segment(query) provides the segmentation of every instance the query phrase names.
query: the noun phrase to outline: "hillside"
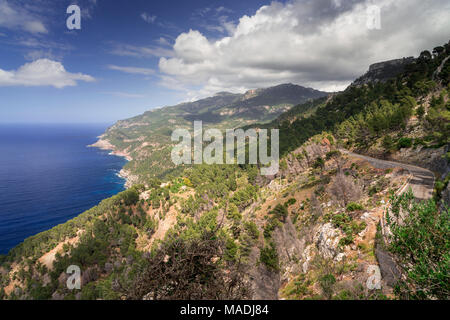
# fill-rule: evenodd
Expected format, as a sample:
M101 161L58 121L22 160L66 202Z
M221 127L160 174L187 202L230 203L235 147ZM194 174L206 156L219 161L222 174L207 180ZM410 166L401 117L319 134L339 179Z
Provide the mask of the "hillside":
M450 128L450 43L427 51L380 81L370 81L348 87L345 91L300 104L274 118L268 113L261 114L260 123L253 123L244 110L259 107L267 91L249 92L245 95L222 93L212 98L157 110L117 123L102 136L103 145L132 158L127 168L142 182L90 209L71 221L27 239L0 260L0 297L10 299L355 299L448 299L450 295L450 275L448 250L450 238L449 144ZM257 165L198 165L176 169L160 181L148 178L170 167L151 167L167 161L169 133L176 124L188 125L193 114L202 114L208 124L280 128L280 172L274 176L261 176ZM69 265L79 265L82 273L80 290L69 290L66 285ZM270 89L279 93L292 85L284 85ZM229 114L223 110L238 110L243 112ZM285 99L291 95L278 94Z
M175 168L168 160L172 146L170 139L172 128L186 128L192 130L193 120L202 120L205 128L213 126L220 129L233 128L256 123L264 123L274 119L294 105L328 95L327 93L291 84L284 84L263 89L250 90L243 94L234 94L226 92L221 92L212 97L168 107L152 110L133 118L119 121L105 132L94 146L110 150L119 155L126 156L130 161L121 173L131 182L147 183L149 179L156 177L163 177Z

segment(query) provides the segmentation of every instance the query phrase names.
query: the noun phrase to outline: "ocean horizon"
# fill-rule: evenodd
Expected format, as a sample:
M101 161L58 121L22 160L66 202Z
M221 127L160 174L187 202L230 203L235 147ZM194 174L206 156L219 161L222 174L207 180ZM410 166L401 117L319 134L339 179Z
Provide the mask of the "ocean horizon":
M73 218L107 198L124 190L125 180L118 175L126 160L121 157L111 155L110 151L87 147L96 141L98 136L102 134L108 126L107 124L0 124L0 254L5 254L28 237L49 229Z

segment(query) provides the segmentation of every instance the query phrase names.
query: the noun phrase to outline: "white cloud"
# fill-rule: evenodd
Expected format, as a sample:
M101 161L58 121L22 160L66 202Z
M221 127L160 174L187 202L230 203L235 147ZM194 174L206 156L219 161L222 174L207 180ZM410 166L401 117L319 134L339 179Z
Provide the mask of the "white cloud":
M94 12L96 8L97 4L97 0L72 0L70 4L75 4L79 6L81 10L81 13L82 19L93 19Z
M6 0L0 0L0 26L9 29L16 30L20 30L35 34L45 34L49 32L42 21L26 10L12 4Z
M54 54L53 51L49 49L49 50L40 49L38 50L32 50L27 52L24 56L25 59L29 61L33 61L45 58L51 60L61 60L62 56L60 54L59 56Z
M131 67L123 66L109 65L108 68L112 70L120 71L125 73L136 74L149 75L153 75L155 72L155 70L149 68Z
M102 93L112 95L114 96L124 98L145 98L145 95L139 94L128 93L126 92L112 91L114 92L104 92Z
M117 43L113 43L113 49L109 52L112 54L121 56L142 57L169 57L173 55L172 50L160 47L151 46L145 47L147 46L137 46L125 44Z
M145 12L143 12L140 16L144 21L150 24L154 23L156 20L157 16L155 15L150 15Z
M200 27L206 29L207 31L231 34L235 31L235 22L229 19L228 14L233 12L233 10L220 6L221 7L213 8L208 7L204 8L195 10L191 16L191 20L195 21Z
M230 13L234 11L223 6L221 6L215 9L216 11L216 12L220 13L225 12Z
M156 40L160 45L165 46L170 46L170 42L165 38L164 37L160 37L160 38Z
M0 86L52 86L56 88L62 88L68 86L73 86L77 85L77 81L82 81L91 82L96 80L92 77L81 73L70 73L66 71L63 65L59 62L46 59L40 59L32 62L27 63L15 70L7 71L0 69Z
M285 3L273 2L269 5L261 7L253 16L243 16L235 26L229 30L229 35L215 40L209 39L199 31L193 30L179 34L173 46L173 57L160 57L159 65L160 71L164 74L161 84L169 87L174 84L192 96L198 97L212 94L218 91L236 89L245 90L251 88L268 86L286 82L291 82L329 91L342 89L368 69L369 64L380 61L419 54L422 49L430 49L449 40L450 20L450 2L446 0L427 1L419 0L350 0L346 1L326 0L301 0ZM381 31L367 28L367 7L375 4L381 8Z

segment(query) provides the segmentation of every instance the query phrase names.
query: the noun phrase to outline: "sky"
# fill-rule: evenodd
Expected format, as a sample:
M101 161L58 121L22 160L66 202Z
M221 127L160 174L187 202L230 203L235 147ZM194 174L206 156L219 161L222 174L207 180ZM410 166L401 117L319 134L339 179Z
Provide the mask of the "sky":
M0 0L0 123L31 123L35 122L62 123L88 122L107 123L137 115L149 109L190 101L209 96L221 91L238 92L285 83L292 83L327 91L340 91L367 70L370 64L391 59L418 55L422 50L431 49L450 41L450 0L291 0L275 2L259 0L163 0ZM70 4L77 4L81 10L81 30L68 30L66 20L72 15L65 12Z

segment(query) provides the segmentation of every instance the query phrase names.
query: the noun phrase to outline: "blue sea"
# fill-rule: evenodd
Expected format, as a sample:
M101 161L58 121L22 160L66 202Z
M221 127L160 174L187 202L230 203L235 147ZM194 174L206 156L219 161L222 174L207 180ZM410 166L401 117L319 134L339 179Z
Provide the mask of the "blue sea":
M117 175L126 162L123 158L109 155L107 151L86 147L96 141L96 137L105 131L108 125L58 125L0 124L0 254L4 254L28 237L67 221L99 203L102 200L124 190L124 180Z

